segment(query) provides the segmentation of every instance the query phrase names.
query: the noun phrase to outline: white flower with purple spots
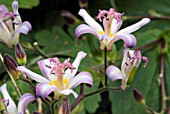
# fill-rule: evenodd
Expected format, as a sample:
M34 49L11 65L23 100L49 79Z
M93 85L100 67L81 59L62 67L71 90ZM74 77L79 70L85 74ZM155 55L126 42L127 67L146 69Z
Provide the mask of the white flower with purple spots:
M81 60L85 58L86 54L87 53L81 52L78 53L76 58L72 64L69 61L69 59L65 60L62 64L57 57L53 58L50 58L43 60L38 61L38 64L41 70L45 77L44 77L33 72L27 69L26 67L22 66L17 67L17 70L21 71L24 74L36 81L39 82L37 86L36 87L36 95L44 99L45 98L52 92L54 91L55 99L57 99L58 100L60 96L63 96L68 95L71 93L73 94L75 98L78 96L72 89L82 83L85 83L91 86L93 85L93 79L91 74L87 72L81 72L77 74L77 71L80 64Z
M75 32L76 37L79 38L80 38L81 35L87 33L91 33L97 37L100 41L100 49L103 50L106 46L107 50L111 50L112 44L120 39L124 41L125 45L127 48L131 48L135 46L136 44L136 40L135 36L131 34L133 32L137 30L146 24L150 22L150 20L149 18L145 18L135 24L121 30L119 30L122 24L122 20L121 18L122 14L115 12L116 11L112 8L111 7L109 11L104 10L99 12L98 19L101 21L103 21L104 31L103 28L85 11L87 10L81 9L80 10L78 14L83 17L83 18L88 25L84 24L79 25L76 29Z
M0 42L7 44L8 47L11 48L12 48L14 44L15 46L19 41L19 37L20 33L27 34L28 34L28 33L31 29L32 28L30 23L27 21L22 22L21 18L18 11L18 1L14 1L12 4L13 12L9 12L5 5L0 5Z
M137 69L141 62L141 58L142 59L146 62L145 67L147 63L148 65L148 58L147 58L143 56L141 56L141 54L139 50L134 50L136 51L132 50L126 49L124 51L124 55L121 67L121 71L120 69L113 65L109 66L106 70L106 74L111 81L114 81L118 79L122 79L122 84L121 88L124 90L127 86L129 84L130 84L133 79L135 75L135 73Z
M34 97L35 96L29 93L26 93L20 97L18 104L18 108L17 109L16 105L9 94L6 87L6 84L3 84L0 88L0 90L3 96L4 100L8 101L5 105L7 113L8 114L24 114L26 112L26 108L29 102L36 100L36 98Z

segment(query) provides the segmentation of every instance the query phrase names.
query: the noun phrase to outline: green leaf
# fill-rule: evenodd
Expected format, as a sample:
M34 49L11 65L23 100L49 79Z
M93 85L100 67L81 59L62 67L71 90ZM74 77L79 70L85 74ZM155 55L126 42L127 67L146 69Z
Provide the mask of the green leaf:
M20 8L30 9L39 5L40 1L41 0L28 0L30 1L26 0L18 0L19 5L19 9ZM0 3L0 4L4 4L9 10L12 10L12 2L15 0L1 0Z

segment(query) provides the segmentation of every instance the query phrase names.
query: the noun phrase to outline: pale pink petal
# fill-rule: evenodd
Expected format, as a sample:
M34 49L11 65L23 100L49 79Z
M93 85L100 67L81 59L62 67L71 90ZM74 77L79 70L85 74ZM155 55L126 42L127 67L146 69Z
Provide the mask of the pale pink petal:
M66 89L66 90L59 91L60 94L68 95L72 93L75 99L76 98L78 97L77 93L70 89Z
M14 102L8 92L6 86L6 84L3 84L0 88L1 94L2 92L3 97L5 100L9 100L9 105L7 107L7 112L10 114L16 114L17 110L16 106Z
M79 74L75 76L71 81L70 79L70 83L68 88L71 89L77 86L82 83L88 84L90 87L93 85L93 78L91 74L87 72L80 72Z
M36 98L34 97L35 96L30 93L26 93L20 97L18 105L18 114L24 114L26 110L27 106L29 103L30 102L36 100Z
M17 70L21 71L22 73L34 80L38 82L45 83L50 83L50 81L40 75L35 73L31 71L25 67L24 66L20 66L16 68L18 69Z
M107 77L111 80L109 81L114 81L120 79L126 80L124 79L126 79L125 76L123 76L120 70L118 70L120 69L112 65L110 66L106 69L106 73Z
M51 86L50 84L40 83L36 86L36 94L37 96L42 98L45 99L49 94L55 90L57 90L57 87L55 86Z
M150 19L148 18L143 18L143 19L135 24L134 24L119 31L117 34L129 34L139 29L143 26L150 22Z

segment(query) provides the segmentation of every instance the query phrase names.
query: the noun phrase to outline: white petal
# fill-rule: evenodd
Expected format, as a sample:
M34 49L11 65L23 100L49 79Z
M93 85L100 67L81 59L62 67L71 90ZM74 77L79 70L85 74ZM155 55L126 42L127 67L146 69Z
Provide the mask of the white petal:
M72 73L70 69L68 69L66 70L64 76L64 77L71 78L69 77L74 77L77 72L79 66L82 59L84 59L87 54L85 52L81 51L77 54L77 56L73 63L72 63L74 70L73 68L73 72Z
M70 89L66 89L66 90L59 91L60 94L69 95L71 92L73 94L74 98L77 98L78 97L77 93Z
M7 110L8 114L16 114L16 110L17 112L16 107L16 106L14 102L8 92L6 86L6 84L3 84L0 88L1 94L2 92L3 97L5 100L9 100L9 105L7 106Z
M134 24L119 31L117 34L128 34L133 32L139 29L143 26L150 22L150 19L148 18L143 18L143 19L135 24Z
M96 30L96 32L102 31L103 33L103 29L100 25L100 24L97 23L86 11L87 10L81 9L80 10L78 13L81 17L82 16L86 23L92 27Z
M17 67L17 70L21 71L22 73L34 80L41 83L50 83L50 81L40 75L35 73L31 71L25 67L24 66L21 66Z
M112 34L114 34L118 31L122 24L122 20L121 22L119 22L115 19L113 19L112 22L111 26L111 30L110 30Z

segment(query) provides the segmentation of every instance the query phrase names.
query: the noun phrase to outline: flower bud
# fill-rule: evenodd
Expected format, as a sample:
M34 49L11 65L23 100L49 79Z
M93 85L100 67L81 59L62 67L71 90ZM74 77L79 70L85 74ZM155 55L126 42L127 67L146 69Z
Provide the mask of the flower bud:
M80 8L82 8L87 9L88 5L88 0L79 0L79 4Z
M134 97L137 102L143 105L145 105L145 100L142 94L142 93L135 89L134 88L133 93Z
M79 22L79 19L70 12L65 10L62 10L61 13L61 15L68 24L73 25Z
M5 106L2 98L0 98L0 111L4 111L5 110Z
M26 54L24 50L20 44L18 42L16 45L15 54L17 61L20 65L25 65L27 61Z
M19 71L16 70L16 69L18 65L14 58L11 56L7 54L5 54L4 58L4 62L3 62L6 69L14 78L15 80L19 78Z

